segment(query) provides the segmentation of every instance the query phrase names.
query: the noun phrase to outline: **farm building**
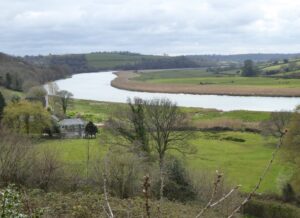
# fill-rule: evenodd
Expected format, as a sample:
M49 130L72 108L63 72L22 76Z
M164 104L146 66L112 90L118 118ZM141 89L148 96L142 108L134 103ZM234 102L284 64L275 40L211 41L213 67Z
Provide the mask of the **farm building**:
M85 128L86 122L81 119L77 118L75 119L64 119L58 122L59 125L61 136L65 138L83 138L85 135Z

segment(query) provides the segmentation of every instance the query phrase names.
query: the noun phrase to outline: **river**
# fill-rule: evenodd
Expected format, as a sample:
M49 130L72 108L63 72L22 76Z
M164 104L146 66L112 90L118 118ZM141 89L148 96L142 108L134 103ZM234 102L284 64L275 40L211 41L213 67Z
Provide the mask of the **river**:
M117 76L111 72L99 72L97 73L86 73L74 75L73 77L56 81L56 83L60 90L66 90L74 94L74 98L100 101L125 103L128 98L140 97L144 99L159 98L167 98L177 103L179 106L190 107L213 108L225 111L238 110L265 111L272 111L293 110L298 105L300 105L300 97L261 97L214 95L203 95L181 94L155 93L140 92L123 90L115 88L110 85L111 81Z

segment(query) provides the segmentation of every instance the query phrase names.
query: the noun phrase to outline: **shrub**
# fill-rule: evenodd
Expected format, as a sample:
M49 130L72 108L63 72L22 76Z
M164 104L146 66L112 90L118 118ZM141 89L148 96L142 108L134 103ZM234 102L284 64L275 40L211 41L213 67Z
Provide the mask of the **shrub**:
M270 218L285 218L300 217L300 209L294 206L286 204L280 203L282 202L269 201L259 200L253 199L246 204L243 211L245 214L257 217Z

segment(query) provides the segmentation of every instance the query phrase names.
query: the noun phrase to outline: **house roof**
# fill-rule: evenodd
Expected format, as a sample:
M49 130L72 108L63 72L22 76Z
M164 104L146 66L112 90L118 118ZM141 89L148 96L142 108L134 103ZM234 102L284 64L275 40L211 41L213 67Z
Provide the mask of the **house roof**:
M82 119L78 118L76 119L64 119L59 122L60 125L68 126L75 125L85 125L85 123Z

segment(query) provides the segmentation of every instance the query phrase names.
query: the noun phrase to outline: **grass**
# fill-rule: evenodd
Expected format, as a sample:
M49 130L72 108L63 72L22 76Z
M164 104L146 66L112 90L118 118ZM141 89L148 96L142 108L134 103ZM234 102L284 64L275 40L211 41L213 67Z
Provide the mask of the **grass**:
M231 76L228 76L226 77L206 77L184 78L178 78L160 79L156 79L148 80L146 81L151 83L166 84L182 84L205 85L217 85L240 86L261 86L265 87L266 86L282 88L293 88L300 87L300 80L296 79L280 79L276 78L258 77L254 77L248 78L250 77Z
M205 132L197 132L195 139L191 139L191 143L197 148L198 152L195 154L187 157L188 168L201 171L201 170L213 172L217 169L225 173L226 180L233 184L243 184L242 191L246 192L250 191L256 183L262 171L271 157L274 147L269 144L275 145L276 139L266 139L258 134L239 132L223 132L219 133ZM65 163L69 164L82 172L85 172L85 165L88 139L65 139L63 140L50 140L39 142L40 148L49 147L58 151ZM271 193L279 193L280 189L280 181L288 176L291 169L289 166L277 158L261 188L259 191ZM104 142L107 137L113 137L102 131L96 140L90 140L90 147L91 161L103 157L110 147ZM244 142L236 142L229 137L246 140Z
M232 71L224 71L217 74L212 72L208 72L204 69L194 69L190 70L186 69L184 70L169 70L148 72L140 73L139 76L133 79L136 80L150 83L161 84L179 84L202 85L217 85L240 86L259 86L264 87L264 86L280 88L294 88L300 87L300 79L285 79L281 78L259 77L242 77L235 74L236 70ZM283 65L277 65L273 66L264 68L264 70L269 70L274 67L276 68Z
M38 149L42 150L43 149L52 149L59 154L59 158L62 160L64 164L69 167L68 169L74 170L75 168L78 172L85 173L86 171L86 165L87 151L88 143L90 143L90 160L93 161L101 159L105 155L108 150L108 146L101 140L101 132L97 139L63 139L43 140L38 143Z
M140 73L140 76L133 79L135 79L141 81L153 80L160 79L179 78L190 78L206 76L211 76L215 74L211 72L208 72L204 69L193 69L191 70L170 70L156 71L144 73Z
M11 98L12 96L17 95L15 96L23 97L24 95L25 94L21 92L15 91L9 89L3 88L5 87L0 86L0 91L3 95L6 101L8 102Z
M90 120L94 122L103 122L107 120L113 113L119 110L124 110L127 106L126 104L118 103L98 102L100 101L84 100L74 99L72 107L68 113L69 116L75 116L79 114L86 120ZM212 120L216 119L225 118L244 121L247 122L260 122L268 119L270 115L270 112L246 111L233 111L225 112L212 109L189 108L183 107L180 109L189 116L193 121Z
M240 110L236 111L231 111L225 112L212 109L208 109L188 108L182 108L183 112L189 114L193 121L202 121L218 119L222 118L226 118L236 120L240 120L246 122L260 122L269 119L270 113L270 112L249 111L244 111Z
M68 114L70 116L80 115L82 117L86 120L92 121L95 122L101 122L105 121L110 117L112 113L118 110L122 110L126 105L127 104L113 103L101 102L97 101L85 100L74 99L72 106Z
M89 66L98 68L109 69L113 69L117 67L126 65L131 64L136 64L134 63L139 62L142 60L147 59L151 60L152 59L164 58L163 56L159 56L145 55L130 53L90 53L92 54L87 54L85 55Z
M251 133L235 132L209 133L203 133L199 132L196 139L193 140L193 144L197 147L198 151L197 155L189 160L188 162L193 169L200 170L209 170L213 171L218 170L223 171L228 181L234 185L242 184L241 190L248 193L255 185L268 162L274 149L274 143L277 142L273 139L266 139L258 134ZM288 177L292 169L291 167L286 164L277 157L277 158L266 178L263 182L259 192L276 193L280 192L281 181ZM244 142L236 142L224 139L229 137L232 137L246 140Z

